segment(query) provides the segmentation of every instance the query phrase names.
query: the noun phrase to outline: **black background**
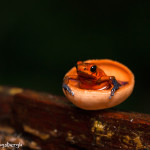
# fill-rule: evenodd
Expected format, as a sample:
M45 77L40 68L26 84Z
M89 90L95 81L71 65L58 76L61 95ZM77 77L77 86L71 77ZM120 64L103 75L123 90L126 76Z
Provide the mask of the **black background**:
M78 60L97 59L107 58L119 61L126 65L134 72L136 81L135 88L133 93L128 100L116 107L125 110L136 111L146 113L150 113L150 85L150 61L150 13L149 9L150 3L142 1L102 1L94 0L90 2L84 1L72 1L68 0L64 1L58 0L53 1L49 0L39 1L40 0L24 1L7 1L0 2L0 55L0 85L8 85L48 92L54 94L63 95L61 88L62 80L64 75Z

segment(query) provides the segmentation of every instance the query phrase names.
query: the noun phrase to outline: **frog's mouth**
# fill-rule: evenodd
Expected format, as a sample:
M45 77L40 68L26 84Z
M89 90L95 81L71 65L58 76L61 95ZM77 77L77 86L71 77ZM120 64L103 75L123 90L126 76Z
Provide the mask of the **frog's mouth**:
M77 71L78 76L83 78L91 80L95 79L95 77L90 74L86 73L87 72Z

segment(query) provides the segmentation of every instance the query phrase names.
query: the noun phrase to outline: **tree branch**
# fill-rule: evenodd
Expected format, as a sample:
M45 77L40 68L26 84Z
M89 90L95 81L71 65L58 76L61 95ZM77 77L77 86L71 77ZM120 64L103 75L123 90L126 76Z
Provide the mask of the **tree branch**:
M82 110L76 107L69 102L66 98L45 93L40 93L29 90L18 89L5 87L1 87L0 94L0 104L2 109L0 111L0 118L1 120L5 118L11 120L11 124L17 132L24 133L34 141L44 150L48 149L55 150L75 150L86 149L84 150L110 149L114 150L119 149L129 150L144 149L150 149L150 115L130 112L122 112L109 109L96 111L92 111Z

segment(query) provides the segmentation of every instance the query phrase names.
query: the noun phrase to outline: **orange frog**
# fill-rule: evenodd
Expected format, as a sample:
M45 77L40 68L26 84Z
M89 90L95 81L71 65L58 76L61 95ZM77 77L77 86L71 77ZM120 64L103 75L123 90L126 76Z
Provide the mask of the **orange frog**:
M67 76L65 77L63 82L63 86L62 86L64 90L69 92L73 97L74 94L72 90L71 92L71 90L67 84L68 84L69 80L74 80L78 81L78 84L79 88L83 89L92 90L106 90L111 89L111 94L109 98L111 99L111 96L114 96L115 91L118 90L121 85L124 85L128 83L126 82L120 82L116 80L114 76L107 76L105 72L95 64L91 63L85 63L81 61L78 61L76 65L77 75L78 76Z

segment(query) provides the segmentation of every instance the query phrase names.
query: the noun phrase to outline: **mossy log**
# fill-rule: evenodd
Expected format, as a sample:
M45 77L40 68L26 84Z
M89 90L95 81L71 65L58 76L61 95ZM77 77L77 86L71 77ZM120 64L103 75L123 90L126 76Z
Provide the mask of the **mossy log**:
M31 139L27 142L23 142L23 146L27 147L31 149L54 150L99 150L97 149L106 150L115 150L119 149L128 150L141 150L150 149L150 115L146 114L137 113L131 112L123 112L111 109L102 110L96 111L92 111L82 110L76 107L68 101L65 97L57 96L52 95L47 93L42 93L29 90L25 90L20 88L0 87L0 120L2 125L5 122L5 125L9 126L14 129L17 134L21 134L23 140ZM1 136L6 136L7 128L4 133L4 124L2 129L0 127ZM35 147L30 143L29 145L29 141L34 142ZM7 133L7 137L9 135L13 133Z

